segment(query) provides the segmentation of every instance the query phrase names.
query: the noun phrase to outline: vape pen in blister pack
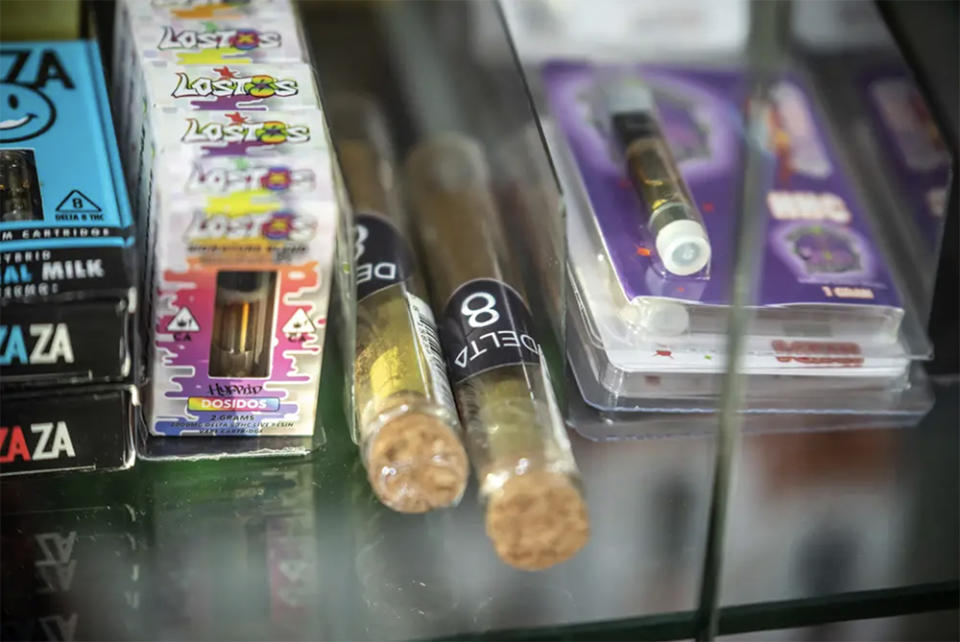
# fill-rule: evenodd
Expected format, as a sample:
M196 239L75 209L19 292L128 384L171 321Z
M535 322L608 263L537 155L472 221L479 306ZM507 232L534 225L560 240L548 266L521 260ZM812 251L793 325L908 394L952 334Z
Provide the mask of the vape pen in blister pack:
M577 469L553 392L524 292L510 256L496 204L490 192L487 167L481 150L471 139L458 135L446 135L421 144L408 159L408 180L435 309L440 316L442 342L482 499L486 502L486 528L499 556L510 565L531 570L546 568L573 556L589 538L589 521Z
M456 409L447 379L433 315L424 300L424 288L406 234L406 222L397 193L392 156L385 126L375 107L360 97L345 97L331 102L330 119L337 138L338 157L346 188L355 211L357 282L357 322L354 379L356 418L353 431L371 485L381 502L397 511L417 513L458 503L465 489L469 468Z
M659 126L654 99L649 88L633 79L613 79L600 86L605 113L610 118L610 134L625 159L627 174L649 212L647 226L655 240L656 251L665 269L676 276L687 276L699 272L709 264L711 252L709 240L701 216L679 171L668 144Z

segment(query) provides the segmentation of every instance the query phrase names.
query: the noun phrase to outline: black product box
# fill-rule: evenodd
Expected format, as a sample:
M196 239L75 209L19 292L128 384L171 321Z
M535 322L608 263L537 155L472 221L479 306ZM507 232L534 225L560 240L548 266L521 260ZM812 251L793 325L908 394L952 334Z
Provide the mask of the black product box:
M78 470L103 470L127 468L133 465L135 453L132 438L139 403L136 388L131 385L115 385L66 387L54 390L3 391L0 406L0 476L39 472Z

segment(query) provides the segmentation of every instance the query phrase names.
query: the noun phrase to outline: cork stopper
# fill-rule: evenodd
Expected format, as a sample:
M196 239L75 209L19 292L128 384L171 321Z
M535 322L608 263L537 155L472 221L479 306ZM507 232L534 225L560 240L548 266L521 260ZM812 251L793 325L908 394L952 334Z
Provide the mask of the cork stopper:
M579 490L565 474L548 471L536 471L512 477L489 499L486 514L486 529L499 557L506 563L523 570L541 570L562 562L573 556L589 539L589 521L585 502Z
M369 481L375 493L383 504L396 511L406 513L419 513L456 504L462 496L467 483L469 466L466 453L457 433L440 419L424 413L412 412L396 418L383 425L371 439L368 448L367 468Z

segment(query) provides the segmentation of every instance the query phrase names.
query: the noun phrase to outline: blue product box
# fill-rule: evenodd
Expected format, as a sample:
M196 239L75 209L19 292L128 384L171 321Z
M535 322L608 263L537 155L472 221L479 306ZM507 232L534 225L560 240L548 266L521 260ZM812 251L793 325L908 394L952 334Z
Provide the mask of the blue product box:
M98 48L93 41L0 43L0 331L0 378L4 390L80 384L129 383L135 359L131 333L137 301L137 267L134 249L134 228L121 169Z

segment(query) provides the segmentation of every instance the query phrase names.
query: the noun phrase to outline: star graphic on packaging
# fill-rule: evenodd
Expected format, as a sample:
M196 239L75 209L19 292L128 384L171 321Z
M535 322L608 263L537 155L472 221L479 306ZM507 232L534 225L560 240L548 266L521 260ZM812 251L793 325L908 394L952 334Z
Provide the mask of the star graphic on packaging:
M214 68L214 71L220 74L220 79L232 79L236 78L235 74L226 66L218 68Z
M225 115L235 124L242 124L246 122L246 118L238 112L232 112Z

